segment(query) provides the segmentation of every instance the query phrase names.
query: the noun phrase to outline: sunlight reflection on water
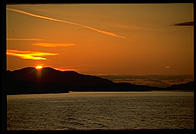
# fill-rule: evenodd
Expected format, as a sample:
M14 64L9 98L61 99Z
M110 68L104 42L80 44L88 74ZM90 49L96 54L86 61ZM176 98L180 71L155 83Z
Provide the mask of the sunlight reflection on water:
M48 130L55 129L53 130L62 129L129 129L152 128L194 128L194 92L165 92L153 91L151 92L74 92L58 94L41 94L19 95L8 95L7 98L8 108L7 113L8 117L7 120L8 130Z

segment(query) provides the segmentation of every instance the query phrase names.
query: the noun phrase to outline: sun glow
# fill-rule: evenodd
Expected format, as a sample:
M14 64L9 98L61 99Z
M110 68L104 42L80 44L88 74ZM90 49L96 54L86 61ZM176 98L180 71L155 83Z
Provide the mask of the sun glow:
M42 65L38 65L34 68L38 69L36 70L40 70L44 67Z

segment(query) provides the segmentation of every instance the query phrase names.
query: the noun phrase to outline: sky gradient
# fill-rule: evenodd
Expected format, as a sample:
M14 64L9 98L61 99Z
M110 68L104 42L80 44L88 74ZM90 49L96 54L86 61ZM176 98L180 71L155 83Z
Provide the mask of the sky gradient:
M42 4L32 5L28 4L22 5L7 5L7 70L13 70L31 66L41 65L62 70L73 70L81 73L98 75L103 74L131 74L135 75L152 74L164 74L168 75L179 74L193 74L194 63L193 59L194 55L193 10L193 4L181 3L183 4Z

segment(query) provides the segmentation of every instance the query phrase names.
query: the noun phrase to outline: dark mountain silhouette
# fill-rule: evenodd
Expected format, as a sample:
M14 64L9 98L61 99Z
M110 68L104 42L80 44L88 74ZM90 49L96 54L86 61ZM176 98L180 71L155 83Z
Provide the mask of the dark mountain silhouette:
M188 83L176 85L171 85L173 86L169 87L169 89L174 90L179 90L190 91L194 90L194 82L188 82Z
M128 83L115 83L109 80L95 76L80 74L76 72L72 71L62 71L56 70L52 68L46 67L41 70L37 70L33 67L28 67L26 68L25 68L13 71L7 71L6 80L6 90L7 94L23 94L32 93L30 94L37 93L65 93L69 91L144 91L159 90L163 90L163 89L156 87L152 87L141 85L136 85ZM171 88L174 89L179 88L175 86ZM185 84L183 89L187 88Z

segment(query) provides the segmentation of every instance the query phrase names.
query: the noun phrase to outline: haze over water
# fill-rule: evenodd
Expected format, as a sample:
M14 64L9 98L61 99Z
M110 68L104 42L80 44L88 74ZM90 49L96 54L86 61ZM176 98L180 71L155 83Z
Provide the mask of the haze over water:
M194 76L192 75L100 75L100 77L111 80L114 82L125 82L138 85L145 85L155 87L168 87L173 85L186 83L192 81L194 81Z
M153 91L151 92L81 92L75 92L60 94L47 94L15 95L8 95L7 98L8 105L7 114L7 130L56 130L79 129L143 129L147 128L148 129L183 128L194 129L194 92L163 92Z

